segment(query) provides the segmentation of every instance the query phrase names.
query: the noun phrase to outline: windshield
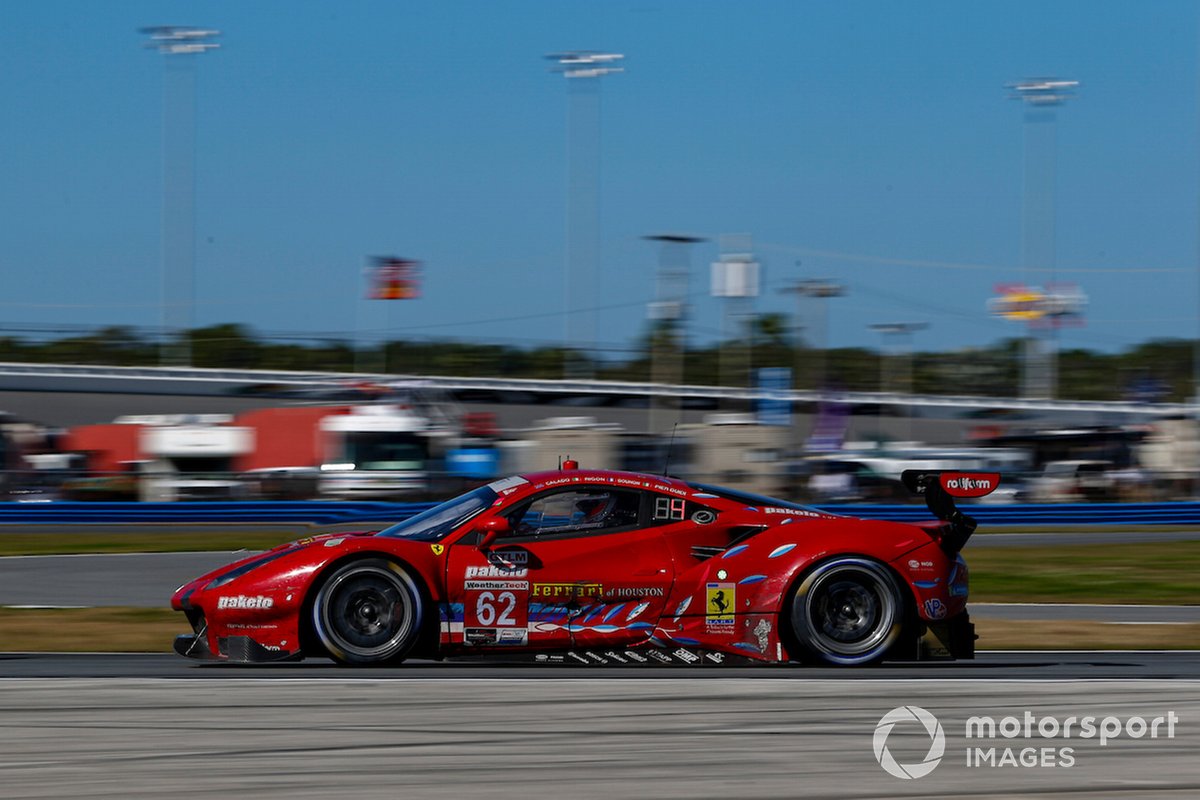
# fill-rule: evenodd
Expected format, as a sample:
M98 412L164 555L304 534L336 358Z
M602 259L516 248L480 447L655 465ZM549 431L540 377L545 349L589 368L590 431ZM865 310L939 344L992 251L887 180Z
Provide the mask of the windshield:
M419 514L380 531L379 536L403 538L429 542L438 541L451 533L469 519L493 504L498 496L490 487L484 486L429 509Z
M755 494L733 490L727 488L695 483L688 483L691 488L716 495L733 501L757 508L767 507L796 509L820 516L832 516L827 513L814 508L797 503Z

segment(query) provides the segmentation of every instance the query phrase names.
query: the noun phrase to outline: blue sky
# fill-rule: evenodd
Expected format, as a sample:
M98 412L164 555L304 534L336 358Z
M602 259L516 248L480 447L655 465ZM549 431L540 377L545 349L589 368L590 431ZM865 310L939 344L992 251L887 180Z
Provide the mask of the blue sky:
M564 49L602 49L626 53L626 73L605 78L602 93L602 342L623 345L642 332L658 254L641 236L663 232L752 234L768 280L759 310L793 312L795 301L775 290L797 277L832 276L849 287L830 307L831 345L878 345L871 322L927 321L915 343L924 350L982 345L1020 330L986 316L993 285L1019 279L1022 184L1022 111L1003 85L1021 77L1047 75L1079 79L1083 86L1058 116L1057 266L1090 295L1087 325L1063 331L1063 344L1109 350L1154 337L1193 337L1197 329L1197 50L1200 10L1193 2L599 2L46 2L5 3L0 19L0 326L122 324L154 327L160 321L161 57L141 48L140 26L180 23L220 28L222 47L199 62L197 160L197 323L241 322L261 331L355 332L552 344L562 339L567 97L563 78L549 73L543 54ZM389 252L425 262L424 298L390 304L362 301L365 258ZM699 339L720 329L715 301L698 296L692 326ZM694 289L703 289L717 246L710 242L693 250Z

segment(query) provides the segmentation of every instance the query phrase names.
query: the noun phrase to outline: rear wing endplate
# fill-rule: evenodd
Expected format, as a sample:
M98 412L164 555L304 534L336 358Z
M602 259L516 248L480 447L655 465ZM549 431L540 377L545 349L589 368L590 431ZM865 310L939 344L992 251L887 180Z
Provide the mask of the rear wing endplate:
M977 526L976 520L958 510L954 498L972 498L987 496L999 486L1001 476L997 473L947 472L916 470L905 470L901 475L901 481L911 492L923 496L929 509L938 519L948 523L948 529L941 541L943 547L947 552L956 553L963 547Z

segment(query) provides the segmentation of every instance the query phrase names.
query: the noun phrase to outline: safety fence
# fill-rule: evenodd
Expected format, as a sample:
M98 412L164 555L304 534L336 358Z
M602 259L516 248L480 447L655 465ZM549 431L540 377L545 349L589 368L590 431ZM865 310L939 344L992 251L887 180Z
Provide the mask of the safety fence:
M157 503L119 502L57 502L37 503L0 503L0 525L77 524L99 523L108 524L300 523L314 525L334 525L361 522L386 523L400 521L431 507L433 503L283 501L191 502ZM1173 502L1167 503L1093 504L1052 504L966 505L962 508L982 525L1095 525L1200 524L1200 502ZM861 518L908 522L931 519L931 513L922 505L869 505L843 504L812 506L819 510Z

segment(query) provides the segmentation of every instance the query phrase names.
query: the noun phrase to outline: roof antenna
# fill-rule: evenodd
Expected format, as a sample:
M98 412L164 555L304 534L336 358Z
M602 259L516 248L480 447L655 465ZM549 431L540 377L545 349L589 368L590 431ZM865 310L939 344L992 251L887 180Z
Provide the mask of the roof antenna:
M669 441L665 459L663 474L664 478L668 476L669 466L678 423L678 420L673 425L671 437Z

